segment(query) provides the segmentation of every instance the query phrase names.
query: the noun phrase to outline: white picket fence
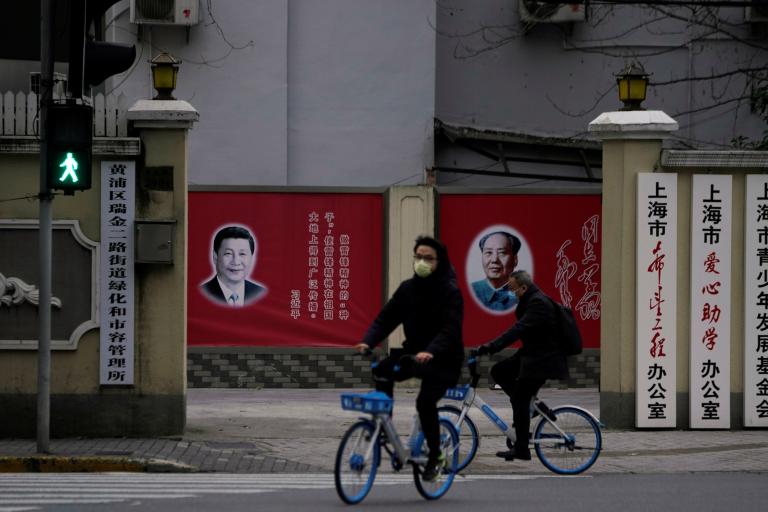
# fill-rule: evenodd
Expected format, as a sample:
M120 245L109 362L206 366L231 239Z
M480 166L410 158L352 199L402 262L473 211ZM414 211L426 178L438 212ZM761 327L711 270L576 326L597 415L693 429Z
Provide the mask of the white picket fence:
M19 92L15 93L8 91L2 95L2 101L0 105L0 135L9 136L39 136L39 126L38 99L36 94L32 92L28 93ZM98 94L93 97L94 117L94 124L93 133L94 137L127 137L127 120L126 116L127 106L127 98L123 93L118 96ZM61 99L54 96L54 100Z

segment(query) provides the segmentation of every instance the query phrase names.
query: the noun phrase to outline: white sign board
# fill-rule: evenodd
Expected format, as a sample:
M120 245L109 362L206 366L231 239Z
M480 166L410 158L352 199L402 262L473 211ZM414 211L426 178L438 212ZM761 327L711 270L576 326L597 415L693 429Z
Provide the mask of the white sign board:
M768 427L768 175L747 175L746 179L745 226L745 296L744 397L744 427Z
M636 374L636 427L643 428L676 427L676 331L677 241L677 174L639 173L638 177L637 216L637 242L636 269L637 275Z
M693 175L692 180L690 270L691 274L690 398L689 417L691 429L725 429L730 427L730 390L731 262L732 219L732 179L730 175Z
M101 165L101 247L100 282L100 384L105 386L120 385L132 385L134 381L134 233L135 207L135 163L131 161L103 161Z

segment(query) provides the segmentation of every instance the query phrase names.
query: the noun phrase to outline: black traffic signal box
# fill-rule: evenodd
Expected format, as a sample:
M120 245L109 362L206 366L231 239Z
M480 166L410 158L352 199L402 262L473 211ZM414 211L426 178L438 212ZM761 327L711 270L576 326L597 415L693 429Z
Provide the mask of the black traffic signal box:
M61 190L68 194L72 194L76 191L91 189L92 165L92 145L93 111L91 106L80 104L53 104L48 107L47 120L48 125L47 136L47 164L46 173L48 189Z
M81 98L84 94L89 95L90 87L98 85L110 77L129 69L135 61L136 54L135 45L103 41L102 23L105 12L119 0L69 0L69 22L68 90L72 98Z

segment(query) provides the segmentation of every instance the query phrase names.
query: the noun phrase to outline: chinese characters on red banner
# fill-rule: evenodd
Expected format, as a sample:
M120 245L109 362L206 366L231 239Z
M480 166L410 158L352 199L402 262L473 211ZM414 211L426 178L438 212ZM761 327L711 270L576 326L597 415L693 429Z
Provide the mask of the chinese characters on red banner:
M730 319L731 229L731 177L724 175L693 175L692 180L691 255L691 325L690 422L691 428L728 428L730 424Z
M306 305L306 314L312 319L334 320L336 318L343 321L349 320L348 303L350 299L350 234L343 233L336 237L335 232L335 212L325 212L322 218L318 212L313 211L308 214L307 264ZM297 319L301 317L301 290L291 289L290 318Z
M560 302L567 307L571 307L577 311L582 320L596 320L600 318L600 307L601 297L599 284L596 280L599 275L600 264L595 250L595 246L599 239L599 215L592 215L581 226L580 234L582 243L581 271L576 279L583 285L583 293L574 308L572 304L572 298L570 282L579 270L577 263L570 260L565 250L573 243L570 239L564 241L556 253L556 262L555 287L559 290Z
M744 425L750 427L768 427L768 175L748 175L746 189L747 193L745 237L745 355Z
M637 360L636 421L638 427L662 427L675 426L676 421L675 346L676 315L676 281L677 199L676 174L641 173L638 177L637 248Z
M135 183L134 176L135 164L131 162L102 162L101 232L100 329L100 385L133 385L134 340L133 335L134 311L134 267L133 234L135 211Z

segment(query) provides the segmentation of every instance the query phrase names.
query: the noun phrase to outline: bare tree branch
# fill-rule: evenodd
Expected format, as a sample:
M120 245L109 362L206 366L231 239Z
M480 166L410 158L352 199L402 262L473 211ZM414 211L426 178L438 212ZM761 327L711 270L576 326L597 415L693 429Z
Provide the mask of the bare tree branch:
M563 109L550 97L548 93L544 95L545 97L552 107L562 114L568 116L568 117L579 118L595 110L597 106L603 99L603 98L614 90L614 86L598 94L598 96L594 102L591 106L581 111L577 112L570 112Z
M680 117L711 111L718 117L724 115L737 116L744 103L750 103L753 112L768 120L768 81L766 64L768 44L748 38L742 20L727 20L728 11L754 3L747 1L727 2L723 0L650 0L643 2L631 0L595 0L590 2L592 18L586 23L609 33L600 37L574 39L572 31L557 24L563 36L563 44L567 50L625 60L630 59L641 60L681 51L704 52L720 40L727 41L747 50L742 50L737 60L721 62L708 73L700 71L689 76L652 81L650 85L657 87L669 87L684 83L695 84L708 84L707 104L679 111L673 114ZM519 26L503 25L486 25L461 34L450 35L442 33L445 37L457 39L452 53L456 59L470 59L498 49L523 37L531 25L522 22ZM605 21L619 4L643 9L644 15L635 23L612 32L612 25ZM575 118L583 117L596 109L610 92L616 90L613 86L598 93L589 106L574 112L564 108L549 94L544 95L549 104L562 115ZM621 41L633 36L643 34L676 39L673 44L657 48L630 46L620 47ZM563 3L556 0L538 0L547 3ZM700 114L695 123L703 122Z

